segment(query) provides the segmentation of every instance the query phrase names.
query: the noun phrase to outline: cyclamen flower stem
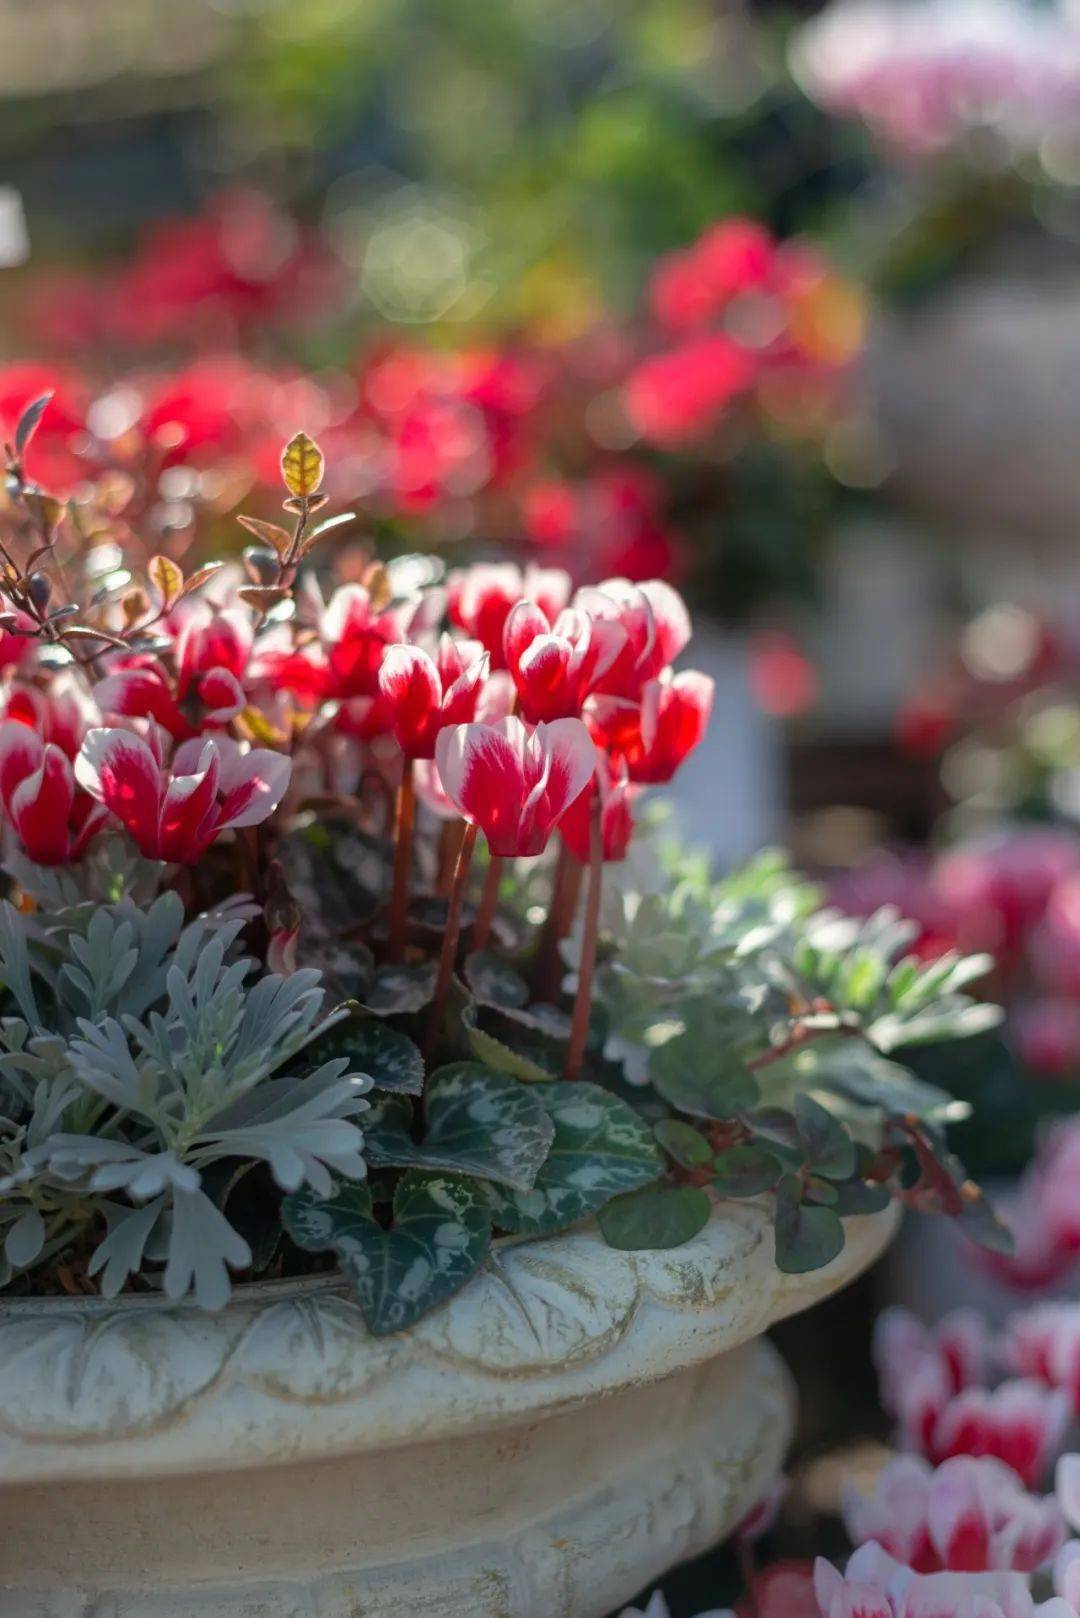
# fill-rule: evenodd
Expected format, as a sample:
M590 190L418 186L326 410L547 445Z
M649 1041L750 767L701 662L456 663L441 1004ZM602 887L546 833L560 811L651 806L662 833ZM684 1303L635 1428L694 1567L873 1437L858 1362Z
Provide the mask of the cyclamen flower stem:
M465 823L458 821L446 821L443 826L440 836L438 870L436 882L436 892L441 897L449 897L453 876L465 831Z
M572 929L584 869L563 840L560 845L552 881L552 891L537 950L534 988L542 1000L553 999L557 993L559 978L559 945Z
M429 1010L424 1043L424 1055L429 1058L437 1043L442 1025L446 1001L458 949L465 892L478 829L475 824L468 824L465 830L455 867L433 998Z
M404 955L407 913L408 885L412 838L415 813L415 796L412 759L407 757L403 759L401 781L398 793L395 832L396 839L389 918L388 958L393 962L400 962Z
M503 856L491 856L488 867L474 931L474 948L480 950L486 946L497 905L504 863Z
M572 1017L570 1040L563 1075L565 1080L572 1081L580 1077L588 1035L599 926L603 864L603 847L600 798L597 793L591 808L590 827L590 854L583 939L577 987Z
M752 1543L743 1537L737 1541L737 1559L740 1577L744 1586L746 1610L749 1618L759 1618L759 1605L757 1599L756 1585L757 1573L756 1560Z

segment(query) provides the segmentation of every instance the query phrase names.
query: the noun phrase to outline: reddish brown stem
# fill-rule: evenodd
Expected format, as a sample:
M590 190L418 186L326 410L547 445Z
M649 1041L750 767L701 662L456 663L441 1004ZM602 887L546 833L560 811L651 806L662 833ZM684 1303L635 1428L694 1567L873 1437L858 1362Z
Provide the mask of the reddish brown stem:
M425 1056L430 1057L438 1041L460 937L462 912L469 871L478 828L471 823L465 830L455 867L433 998L429 1009L424 1044Z
M444 898L449 896L453 876L465 831L465 822L455 820L444 822L441 832L439 844L438 872L436 882L436 891L439 896Z
M603 848L600 799L597 793L592 803L590 819L590 852L584 928L576 994L572 1017L570 1041L564 1070L564 1080L576 1080L581 1074L588 1034L599 925L603 863Z
M406 757L403 761L401 781L398 792L395 833L396 840L389 919L388 959L393 962L400 962L404 955L407 914L408 884L415 806L413 759Z
M485 948L489 936L497 905L504 863L503 856L491 856L489 862L474 930L474 948L478 950Z
M559 945L572 929L584 868L570 851L565 842L561 841L553 876L550 900L537 948L534 989L541 1000L553 1000L557 995L560 978Z

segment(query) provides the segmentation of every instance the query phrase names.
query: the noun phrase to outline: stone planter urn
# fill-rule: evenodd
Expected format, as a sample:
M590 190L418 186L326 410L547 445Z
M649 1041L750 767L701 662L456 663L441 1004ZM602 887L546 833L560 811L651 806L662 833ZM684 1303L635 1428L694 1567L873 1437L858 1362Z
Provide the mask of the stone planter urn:
M801 1278L776 1272L767 1210L754 1204L725 1203L695 1241L671 1252L616 1253L588 1226L549 1240L497 1244L484 1271L458 1296L406 1334L375 1340L335 1276L248 1287L219 1315L148 1298L12 1300L0 1308L0 1618L601 1618L675 1563L703 1551L730 1531L782 1465L795 1402L788 1374L762 1332L843 1285L878 1256L896 1225L891 1213L849 1221L847 1248L828 1268Z

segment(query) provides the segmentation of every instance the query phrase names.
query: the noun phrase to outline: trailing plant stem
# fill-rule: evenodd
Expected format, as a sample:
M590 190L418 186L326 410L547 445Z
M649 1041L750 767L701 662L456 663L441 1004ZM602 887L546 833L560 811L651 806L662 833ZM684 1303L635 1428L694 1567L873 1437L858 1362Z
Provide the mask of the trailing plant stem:
M564 1071L564 1080L571 1081L580 1077L588 1035L599 925L603 864L603 848L600 799L597 793L592 802L590 818L590 854L583 938L569 1044Z
M433 998L429 1010L424 1044L425 1054L429 1058L436 1045L442 1025L446 1001L458 949L465 892L478 829L475 824L469 824L466 828L458 855L451 887L446 925L443 937Z
M398 790L395 833L395 850L389 918L388 956L392 962L400 962L404 955L408 893L408 882L415 808L413 760L407 757L403 760L401 782Z

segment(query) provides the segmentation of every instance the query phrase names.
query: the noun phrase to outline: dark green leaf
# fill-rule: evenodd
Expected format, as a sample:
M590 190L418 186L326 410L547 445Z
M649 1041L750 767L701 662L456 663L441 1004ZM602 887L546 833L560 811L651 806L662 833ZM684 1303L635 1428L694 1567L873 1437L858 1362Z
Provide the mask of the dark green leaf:
M706 1191L693 1187L662 1186L638 1191L616 1198L601 1209L598 1218L603 1235L611 1247L626 1251L668 1249L682 1246L698 1234L708 1221L712 1207Z
M542 1044L511 1046L479 1025L480 1008L470 1003L462 1010L461 1019L471 1052L479 1061L496 1071L527 1082L547 1082L559 1074L562 1063L558 1053Z
M433 998L437 963L415 964L384 964L377 969L374 981L364 999L368 1009L380 1016L400 1015L421 1011Z
M505 1231L536 1235L562 1229L602 1207L612 1197L657 1180L665 1167L647 1126L629 1105L595 1084L559 1082L531 1085L526 1093L545 1107L554 1128L554 1141L530 1191L509 1193L501 1187L490 1187L487 1194L496 1224Z
M350 1070L370 1075L375 1090L417 1096L423 1091L424 1063L420 1050L408 1036L378 1018L355 1016L338 1024L319 1040L308 1052L316 1063L343 1056L349 1058Z
M711 1160L712 1149L707 1139L697 1130L682 1120L673 1118L664 1118L654 1125L654 1134L662 1149L680 1166L690 1169L702 1166Z
M880 1055L863 1039L847 1038L816 1049L810 1075L813 1088L831 1091L855 1101L900 1116L910 1113L941 1123L962 1121L972 1110L966 1103L955 1101L942 1089L915 1077L903 1066Z
M430 1076L426 1099L427 1131L419 1143L412 1136L412 1111L404 1101L393 1096L376 1102L364 1119L365 1157L374 1167L413 1166L466 1174L501 1183L517 1191L530 1191L554 1139L555 1129L547 1112L530 1090L475 1063L460 1062L443 1067Z
M335 1250L342 1269L355 1290L369 1331L378 1336L403 1330L460 1290L482 1264L490 1243L490 1221L476 1188L459 1178L410 1172L403 1177L394 1196L392 1228L384 1230L372 1218L370 1197L362 1184L341 1185L330 1199L320 1199L308 1189L286 1197L282 1206L283 1223L295 1243L309 1250Z
M780 1161L770 1152L758 1145L745 1144L735 1146L719 1154L715 1159L713 1184L720 1194L732 1198L752 1197L772 1189L777 1183L783 1171Z
M682 1034L673 1038L652 1052L649 1064L650 1078L659 1094L679 1111L698 1117L715 1120L726 1119L755 1105L761 1095L753 1072L731 1052L719 1052L691 1034Z
M855 1167L855 1145L841 1123L808 1095L798 1094L794 1102L794 1112L800 1140L805 1152L807 1164L818 1174L828 1178L847 1179L853 1174Z
M527 1005L529 994L528 985L518 972L499 956L489 951L475 951L466 958L464 969L466 982L478 1002L498 1007L520 1008Z
M777 1189L775 1219L775 1242L777 1267L784 1273L803 1274L824 1267L842 1251L844 1244L844 1232L840 1219L832 1209L818 1206L807 1206L801 1200L801 1186L796 1176L784 1176Z
M856 1178L848 1181L838 1183L834 1187L837 1197L834 1207L838 1215L845 1217L852 1215L866 1215L882 1211L892 1201L892 1194L888 1186L880 1183Z

